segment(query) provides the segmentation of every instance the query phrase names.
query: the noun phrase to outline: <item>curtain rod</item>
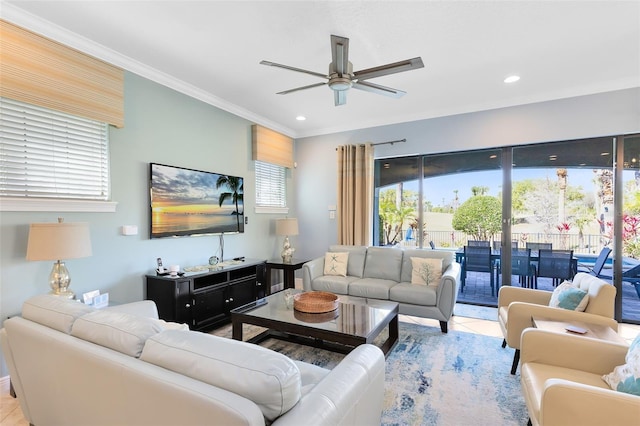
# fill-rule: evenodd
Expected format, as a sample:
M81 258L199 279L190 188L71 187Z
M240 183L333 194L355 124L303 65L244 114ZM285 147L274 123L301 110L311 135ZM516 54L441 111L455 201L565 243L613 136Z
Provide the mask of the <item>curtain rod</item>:
M373 143L371 144L372 146L388 144L392 145L395 143L402 143L406 142L406 138L404 139L402 139L393 141L381 142L377 143Z
M401 143L406 142L406 137L405 139L390 141L375 143L369 144L372 146L388 144L390 144L392 145L396 143ZM340 148L338 147L337 146L336 151ZM361 146L364 146L364 144L361 144Z

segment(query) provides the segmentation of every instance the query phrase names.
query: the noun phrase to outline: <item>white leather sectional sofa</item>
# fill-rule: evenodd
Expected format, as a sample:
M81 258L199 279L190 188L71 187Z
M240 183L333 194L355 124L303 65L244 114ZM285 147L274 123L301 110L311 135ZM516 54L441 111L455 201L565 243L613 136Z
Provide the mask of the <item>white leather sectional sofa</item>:
M302 265L304 291L324 291L356 297L393 301L399 303L399 313L409 315L435 319L439 321L442 332L446 333L448 329L448 322L453 313L457 297L460 278L460 265L455 262L453 252L427 249L406 249L383 247L373 247L338 245L331 245L328 253L348 253L348 262L345 276L325 274L325 256L319 257ZM414 257L442 259L442 275L439 281L432 285L424 285L412 284L412 261Z
M199 425L209 424L230 425L335 425L380 424L384 387L385 363L382 351L373 345L362 345L353 350L332 370L297 361L260 346L188 330L186 326L158 321L156 306L151 300L97 310L78 302L44 294L24 302L22 315L5 320L0 339L12 382L26 420L33 425Z

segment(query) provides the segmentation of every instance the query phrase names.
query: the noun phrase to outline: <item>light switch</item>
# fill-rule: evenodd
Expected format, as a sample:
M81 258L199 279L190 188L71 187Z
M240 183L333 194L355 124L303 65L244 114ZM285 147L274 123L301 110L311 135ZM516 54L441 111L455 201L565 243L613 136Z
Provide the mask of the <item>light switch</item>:
M124 225L121 230L122 234L123 235L128 236L133 235L137 235L138 233L138 227L135 225Z
M331 210L330 212L329 210L329 218L331 219L335 219L335 212L336 214L335 210Z

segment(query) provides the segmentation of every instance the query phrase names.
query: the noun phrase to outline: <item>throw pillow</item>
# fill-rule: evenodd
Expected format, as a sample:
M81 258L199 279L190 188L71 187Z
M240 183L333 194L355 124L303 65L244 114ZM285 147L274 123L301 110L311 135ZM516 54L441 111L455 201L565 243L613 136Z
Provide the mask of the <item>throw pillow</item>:
M585 310L589 300L589 296L587 292L581 289L567 281L566 281L561 284L553 291L549 306L552 307L561 308L569 310L573 310L581 312Z
M328 252L325 254L324 271L324 275L346 276L347 270L348 258L349 252Z
M603 376L604 381L614 390L640 396L640 333L630 345L625 359L626 363L615 368L613 372Z
M425 285L435 287L439 285L442 275L442 266L443 260L440 258L431 258L411 257L412 265L412 271L411 282L412 284Z

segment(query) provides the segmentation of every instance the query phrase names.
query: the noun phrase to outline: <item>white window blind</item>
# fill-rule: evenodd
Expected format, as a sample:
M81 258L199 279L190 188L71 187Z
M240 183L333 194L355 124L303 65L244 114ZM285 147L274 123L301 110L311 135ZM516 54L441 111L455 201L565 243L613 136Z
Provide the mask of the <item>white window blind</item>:
M5 98L0 98L0 197L49 198L66 199L109 200L108 132L107 124L63 113Z
M256 205L259 207L286 207L286 188L285 167L260 161L255 161L256 179Z

